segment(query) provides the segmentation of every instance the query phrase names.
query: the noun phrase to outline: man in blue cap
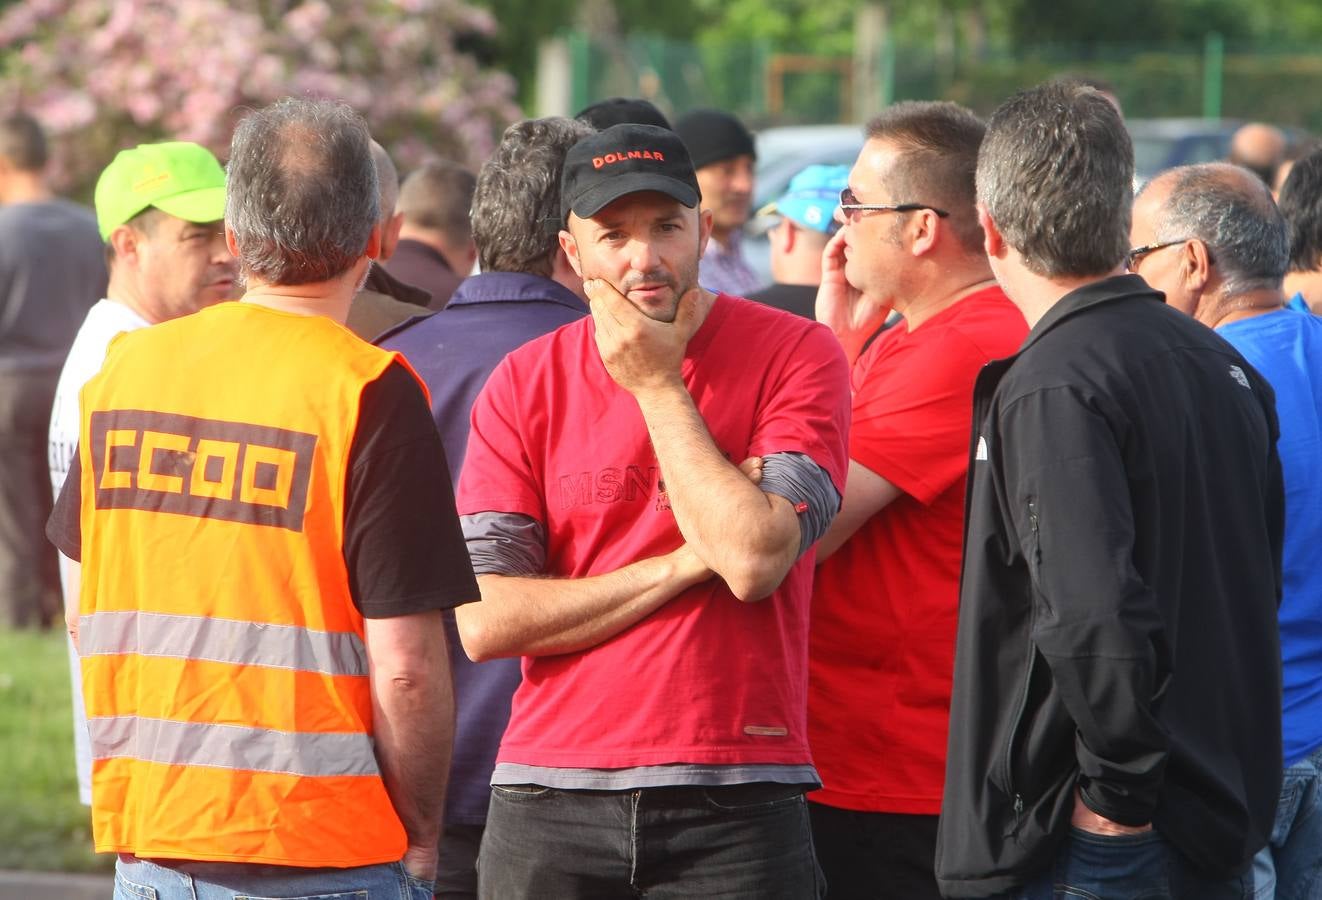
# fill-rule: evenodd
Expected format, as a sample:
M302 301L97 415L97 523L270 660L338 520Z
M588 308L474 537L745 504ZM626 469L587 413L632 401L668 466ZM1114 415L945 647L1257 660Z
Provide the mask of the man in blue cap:
M807 166L791 180L784 195L757 211L757 217L776 216L780 219L768 232L771 252L770 259L773 284L749 295L750 299L812 319L817 291L821 281L822 254L830 238L839 228L834 216L841 192L848 186L849 166L818 165Z

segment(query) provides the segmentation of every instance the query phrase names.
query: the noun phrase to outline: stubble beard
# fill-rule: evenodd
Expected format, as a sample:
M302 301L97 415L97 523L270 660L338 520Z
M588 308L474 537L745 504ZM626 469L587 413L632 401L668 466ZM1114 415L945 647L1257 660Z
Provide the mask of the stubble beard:
M697 262L692 267L674 277L666 276L662 278L642 276L637 278L626 278L619 287L620 292L642 313L655 321L671 325L676 320L680 301L692 288L696 283ZM635 302L629 298L630 282L641 283L649 280L662 281L669 286L673 296L665 306L657 308L650 308Z

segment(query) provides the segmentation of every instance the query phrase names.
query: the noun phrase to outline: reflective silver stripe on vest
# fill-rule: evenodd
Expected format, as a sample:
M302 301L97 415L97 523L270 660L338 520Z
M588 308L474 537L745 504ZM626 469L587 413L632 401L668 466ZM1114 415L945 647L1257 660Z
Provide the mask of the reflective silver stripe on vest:
M205 617L131 611L95 613L79 617L80 655L131 654L171 657L319 672L334 675L368 675L367 653L362 640L355 633L318 631L297 626L259 623Z
M129 758L165 764L213 767L314 777L379 775L371 737L362 733L287 732L230 725L194 723L133 716L90 717L88 723L93 759Z

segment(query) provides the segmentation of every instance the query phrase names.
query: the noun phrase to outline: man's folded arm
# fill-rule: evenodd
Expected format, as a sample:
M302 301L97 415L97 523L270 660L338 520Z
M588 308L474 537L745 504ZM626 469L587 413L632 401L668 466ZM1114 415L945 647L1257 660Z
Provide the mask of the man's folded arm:
M711 572L686 544L662 556L640 560L609 573L581 578L553 578L541 576L545 558L543 527L534 518L522 514L482 512L461 517L482 600L456 609L456 621L465 653L476 662L499 657L552 655L574 652L597 645L633 625L688 588L711 577Z

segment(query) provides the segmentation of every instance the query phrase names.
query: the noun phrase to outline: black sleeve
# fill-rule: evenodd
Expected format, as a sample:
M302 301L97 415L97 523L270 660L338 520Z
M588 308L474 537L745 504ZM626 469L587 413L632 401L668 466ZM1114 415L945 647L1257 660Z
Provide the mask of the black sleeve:
M351 449L347 489L344 551L353 599L361 614L368 618L386 618L441 608L447 609L478 599L479 594L456 511L451 478L442 443L423 392L414 377L402 365L392 364L376 381L365 387L360 404L359 421Z
M81 561L81 473L80 448L75 446L63 486L46 526L46 535L59 551L74 561Z

